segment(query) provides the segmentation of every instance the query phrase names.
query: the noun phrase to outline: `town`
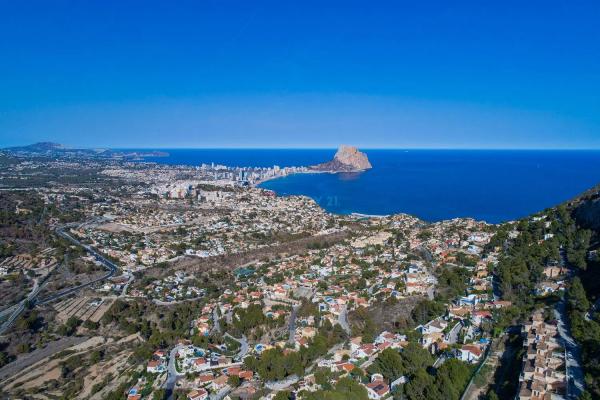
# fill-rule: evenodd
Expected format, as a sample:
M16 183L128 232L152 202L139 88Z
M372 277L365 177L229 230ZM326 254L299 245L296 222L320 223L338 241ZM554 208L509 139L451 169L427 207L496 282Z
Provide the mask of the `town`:
M332 399L339 395L360 399L476 399L480 398L571 399L582 395L581 367L572 365L573 342L565 313L577 263L573 251L565 249L566 216L563 209L549 211L498 226L465 218L429 223L404 214L386 216L338 215L327 213L306 196L280 196L256 186L263 180L303 172L302 168L233 168L214 164L189 167L110 159L31 159L25 156L5 155L0 184L11 189L2 191L3 224L16 227L1 244L0 277L2 287L0 392L13 398L168 399ZM538 272L516 272L518 251L526 253ZM593 262L585 250L582 263ZM34 231L32 221L44 221Z

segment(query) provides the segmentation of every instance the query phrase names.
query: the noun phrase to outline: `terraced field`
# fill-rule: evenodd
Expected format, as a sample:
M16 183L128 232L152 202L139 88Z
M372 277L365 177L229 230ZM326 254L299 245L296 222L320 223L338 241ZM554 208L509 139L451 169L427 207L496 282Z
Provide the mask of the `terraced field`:
M57 312L57 320L62 323L66 322L71 317L75 317L83 321L99 322L103 315L110 307L115 300L117 296L100 297L78 296L77 297L69 298L55 304L54 308Z

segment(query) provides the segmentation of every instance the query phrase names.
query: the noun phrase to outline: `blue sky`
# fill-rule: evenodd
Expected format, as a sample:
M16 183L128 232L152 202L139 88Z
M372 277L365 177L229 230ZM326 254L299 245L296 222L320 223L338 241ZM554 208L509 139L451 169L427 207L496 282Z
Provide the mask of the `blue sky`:
M57 1L0 1L0 146L20 145L40 141L54 141L77 147L331 147L343 142L363 147L472 148L600 148L600 1L409 2L325 1L126 1Z

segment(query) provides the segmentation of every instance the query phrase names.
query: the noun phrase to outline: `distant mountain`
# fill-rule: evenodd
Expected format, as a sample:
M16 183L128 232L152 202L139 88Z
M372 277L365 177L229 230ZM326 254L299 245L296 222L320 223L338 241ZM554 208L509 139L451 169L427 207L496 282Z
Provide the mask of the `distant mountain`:
M142 159L145 157L167 157L169 153L162 151L144 150L140 151L132 150L104 149L69 148L61 144L50 142L40 142L31 145L5 148L4 151L15 153L29 155L36 155L58 157L77 157L111 159Z
M12 147L6 148L6 150L15 151L19 151L30 152L35 153L40 152L57 151L66 150L65 146L61 144L50 142L39 142L30 145L24 146Z
M367 170L372 168L367 156L365 153L359 151L356 147L344 145L341 145L335 155L333 160L313 166L310 168L316 171L331 172L355 172Z

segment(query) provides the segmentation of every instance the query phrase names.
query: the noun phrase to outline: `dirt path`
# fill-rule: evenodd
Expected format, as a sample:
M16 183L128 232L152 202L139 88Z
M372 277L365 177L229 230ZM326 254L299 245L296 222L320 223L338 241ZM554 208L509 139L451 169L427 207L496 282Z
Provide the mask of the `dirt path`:
M22 357L0 369L0 383L20 372L32 365L42 360L70 347L84 342L90 338L87 337L67 337L50 343L45 347L34 351Z

